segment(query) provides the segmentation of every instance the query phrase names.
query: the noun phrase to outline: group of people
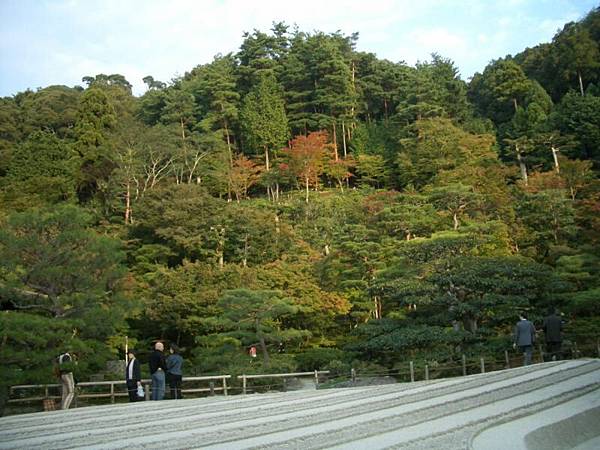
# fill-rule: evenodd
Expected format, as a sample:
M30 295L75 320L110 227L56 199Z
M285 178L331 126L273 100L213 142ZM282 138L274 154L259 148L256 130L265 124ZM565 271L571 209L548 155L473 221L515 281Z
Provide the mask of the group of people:
M170 389L170 399L182 399L181 387L182 379L183 359L176 344L169 345L169 355L165 357L164 353L164 346L162 342L157 342L149 359L149 367L152 381L151 400L164 400L167 382ZM61 409L69 409L75 394L75 382L73 374L73 370L76 363L74 354L64 351L57 359L54 368L55 374L60 380L62 390ZM145 393L142 385L141 366L134 349L127 349L128 359L125 371L125 379L130 403L145 399Z
M149 367L152 381L151 388L151 400L160 400L164 399L167 382L170 389L170 399L182 399L181 391L183 360L178 348L174 343L169 346L169 355L165 357L163 342L157 342L149 358ZM546 348L546 359L551 360L561 359L563 320L555 310L551 310L543 322L542 328L544 332ZM533 347L536 341L536 329L532 322L527 319L525 313L520 313L519 320L515 326L513 347L523 353L524 359L524 365L530 365L532 361ZM62 387L61 409L68 409L73 399L75 392L75 385L73 373L74 356L66 352L58 356L57 374L60 378ZM145 395L142 384L141 369L135 350L129 348L125 376L130 403L144 399ZM256 351L253 346L250 351L254 350L252 356L256 356ZM280 352L283 347L280 343Z
M546 349L544 360L556 360L561 358L563 319L558 315L556 310L551 309L548 315L544 319L542 327L544 333ZM525 313L519 313L519 320L515 326L513 347L518 349L523 353L524 359L524 365L530 365L532 361L533 347L536 341L536 330L534 324L526 318Z
M170 390L170 399L182 399L181 391L183 360L178 348L174 343L169 346L169 355L165 357L164 352L164 346L162 342L157 342L149 358L149 367L152 381L151 386L151 400L163 400L165 395L166 385L168 383ZM141 379L141 369L139 361L135 356L135 350L129 348L128 353L128 361L125 372L125 378L130 402L134 402L144 399L144 394Z

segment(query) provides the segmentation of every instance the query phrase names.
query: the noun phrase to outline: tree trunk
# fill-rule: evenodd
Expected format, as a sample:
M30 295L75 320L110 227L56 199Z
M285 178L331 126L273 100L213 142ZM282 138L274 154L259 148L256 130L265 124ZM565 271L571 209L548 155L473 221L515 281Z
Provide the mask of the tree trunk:
M270 168L269 154L267 146L264 147L265 155L265 166L267 172L268 170L269 172Z
M180 118L180 122L182 135L182 141L185 143L186 136L185 133L184 123L183 118Z
M381 319L382 317L382 307L380 299L377 295L373 297L374 301L374 311L375 319Z
M458 213L455 211L453 214L453 228L455 231L458 230L459 224L458 217Z
M352 89L355 94L356 92L356 81L355 83L356 75L356 70L355 61L351 61L351 75ZM351 112L351 116L353 122L355 118L355 108L354 104L352 104L350 114Z
M516 113L518 108L517 100L516 98L511 99L513 100L513 104L515 111Z
M333 140L334 156L334 160L337 162L339 158L338 155L337 138L336 129L336 125L334 120L333 129Z
M224 269L224 254L225 234L225 230L224 226L219 228L214 228L217 233L218 242L217 245L217 251L218 265L220 269Z
M126 189L125 202L126 202L125 209L125 224L127 225L131 223L131 194L130 189L131 191L129 180L126 185Z
M555 169L558 174L560 173L560 168L558 159L557 154L559 150L557 149L552 145L551 148L555 165Z
M345 124L343 120L342 122L342 129L343 145L343 149L344 159L346 159L347 155L346 137Z
M389 121L388 120L388 103L386 98L384 98L384 114L385 122Z
M249 235L247 234L245 234L244 241L244 253L242 263L243 267L247 267L248 247L248 241Z
M263 354L263 359L265 366L269 366L270 364L270 360L266 345L265 339L260 330L258 319L256 319L255 323L257 336L259 339L260 347Z
M228 121L224 120L224 126L227 144L228 149L229 163L230 174L233 168L233 158L231 145L231 141L229 132L227 122ZM230 175L228 177L228 201L231 201L231 192L232 188L231 175Z
M305 178L305 193L306 191L305 201L308 205L309 201L309 178L307 175Z
M522 177L526 186L528 186L528 178L527 169L525 164L522 158L520 150L518 145L516 145L517 158L520 168Z
M581 73L582 72L578 71L578 77L580 90L581 96L584 96L584 92L582 78Z
M469 317L463 317L463 325L465 329L466 330L473 333L473 332L477 331L478 327L477 319L476 319Z

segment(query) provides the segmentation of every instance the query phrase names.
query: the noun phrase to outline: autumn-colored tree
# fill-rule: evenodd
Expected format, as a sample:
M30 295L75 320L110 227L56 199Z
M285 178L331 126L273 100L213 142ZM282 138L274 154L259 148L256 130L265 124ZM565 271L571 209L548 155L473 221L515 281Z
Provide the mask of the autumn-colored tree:
M289 148L285 150L289 160L289 167L292 172L304 186L306 195L305 198L307 204L309 200L309 190L311 186L318 190L319 182L319 175L323 174L328 147L327 141L329 137L325 131L311 132L308 136L298 136L293 139Z
M350 170L355 164L354 158L348 157L346 159L330 160L325 168L325 172L331 177L335 180L341 191L343 192L344 182L347 182L352 176Z
M248 193L248 189L255 184L259 180L263 167L257 164L243 155L239 154L233 161L233 164L230 175L231 188L235 195L238 202L239 202L241 198L246 198Z

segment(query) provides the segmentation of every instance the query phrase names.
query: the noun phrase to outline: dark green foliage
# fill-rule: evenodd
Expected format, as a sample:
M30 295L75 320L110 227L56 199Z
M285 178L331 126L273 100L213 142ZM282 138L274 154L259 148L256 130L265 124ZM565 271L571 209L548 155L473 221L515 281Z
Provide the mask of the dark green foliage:
M273 76L263 75L253 89L244 98L240 116L244 146L248 154L257 156L264 155L265 159L265 166L269 169L269 152L277 151L284 146L289 135L287 119L280 90Z
M34 310L54 318L76 318L91 317L102 312L108 318L114 317L123 306L119 295L121 278L124 274L119 241L100 235L89 229L90 217L74 206L60 206L51 209L31 210L10 216L0 233L0 283L3 301L18 309ZM108 338L116 324L97 321L91 334L99 338Z
M358 35L300 31L276 22L270 31L245 33L238 53L219 56L167 84L146 76L147 93L136 99L127 80L118 74L84 77L87 89L53 86L0 99L0 358L8 368L4 383L49 382L52 359L66 346L79 353L78 376L87 377L124 346L124 335L142 345L158 339L181 344L190 375L327 369L335 376L347 376L351 367L381 375L392 369L401 380L411 359L420 371L428 360L434 377L446 375L434 365L455 364L463 353L473 360L482 354L497 357L507 348L518 309L527 309L537 326L550 306L558 307L567 318L566 339L588 347L598 340L600 212L600 105L597 49L600 30L597 8L580 22L566 25L550 42L492 62L466 84L452 61L437 54L413 67L356 51ZM257 346L259 359L248 356L248 346Z
M77 353L81 361L76 372L81 377L102 369L105 361L112 356L111 340L124 326L123 315L130 305L124 296L122 256L118 241L97 234L89 228L90 218L74 206L60 206L50 209L29 211L11 215L3 225L0 235L0 303L3 309L0 315L1 335L0 354L5 364L3 383L15 384L51 382L52 363L61 351L69 350Z
M296 362L300 371L306 371L323 370L334 361L344 362L348 360L351 354L335 348L326 348L318 347L316 348L311 348L296 356Z
M348 349L368 355L371 359L375 359L388 363L394 361L410 359L418 351L421 357L427 354L431 355L436 352L445 353L445 359L451 358L454 348L472 337L467 333L438 326L410 324L405 321L400 321L388 319L376 320L358 328L355 333L355 343L348 345Z
M573 92L569 92L564 96L562 100L557 106L556 110L551 119L555 127L563 134L573 136L577 144L568 149L565 153L570 157L574 159L587 159L592 160L597 167L600 163L600 119L600 97L589 95L581 96Z
M80 157L80 166L78 174L78 196L81 201L88 201L98 194L103 195L103 189L114 167L112 162L113 154L113 147L108 135L109 131L116 125L117 115L108 95L101 88L90 88L81 96L79 105L74 133L76 138L75 149Z
M54 133L46 131L35 131L20 145L14 149L7 171L6 198L14 204L26 203L28 207L38 204L55 203L72 200L75 194L76 182L76 175L79 159L69 144L57 137Z

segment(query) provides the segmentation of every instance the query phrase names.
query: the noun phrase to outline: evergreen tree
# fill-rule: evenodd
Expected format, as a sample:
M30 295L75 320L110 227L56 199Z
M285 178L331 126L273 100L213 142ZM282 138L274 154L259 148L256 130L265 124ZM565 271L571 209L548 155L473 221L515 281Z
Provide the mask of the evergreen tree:
M255 156L261 153L264 155L265 168L268 172L271 168L270 153L278 150L284 146L289 134L288 123L280 89L273 76L263 76L259 82L246 96L243 101L240 117L244 146L248 154Z
M84 92L80 99L74 133L76 138L75 149L80 157L81 165L79 169L77 190L80 201L88 201L98 194L103 194L105 185L114 167L112 163L113 151L108 132L116 126L117 118L115 110L107 95L99 88L92 87Z

